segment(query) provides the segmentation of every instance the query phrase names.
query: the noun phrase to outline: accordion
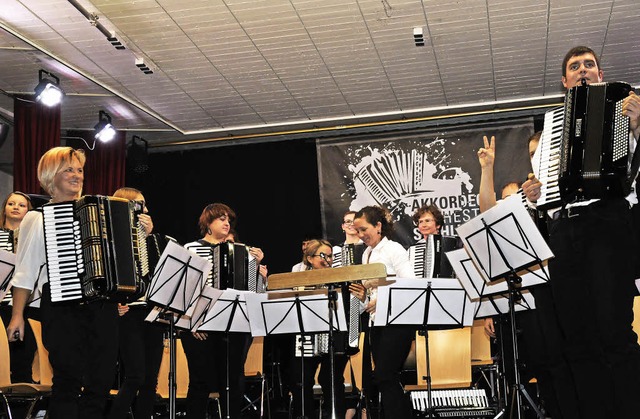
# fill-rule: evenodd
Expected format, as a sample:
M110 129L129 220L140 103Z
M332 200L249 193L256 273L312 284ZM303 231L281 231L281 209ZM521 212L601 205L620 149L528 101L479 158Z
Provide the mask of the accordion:
M15 251L14 235L14 231L9 229L0 229L0 249L2 249L14 253Z
M341 246L335 246L333 250L333 260L332 267L336 267L356 265L362 264L362 256L364 252L366 246L362 243L358 243L354 244L345 244Z
M631 184L629 180L629 118L622 115L622 102L628 95L632 88L629 84L621 82L611 82L577 86L567 90L564 107L548 111L545 115L544 128L536 154L532 162L538 178L544 184L537 205L539 209L546 209L581 200L624 197L629 193Z
M138 224L134 202L120 198L88 195L73 201L43 205L40 210L43 214L46 257L52 303L68 301L89 301L106 298L124 302L128 297L142 293L145 287L144 282L149 273L145 231Z
M445 236L433 234L428 236L425 242L421 242L414 245L409 248L409 256L415 276L419 278L455 278L455 273L445 253L462 247L462 241L456 236Z
M185 246L190 250L213 263L212 271L207 275L206 284L218 289L223 289L232 288L238 290L246 290L256 292L264 292L265 290L262 281L258 281L258 270L257 261L249 252L249 247L241 243L225 242L213 245L203 243L202 241L200 245L191 245Z

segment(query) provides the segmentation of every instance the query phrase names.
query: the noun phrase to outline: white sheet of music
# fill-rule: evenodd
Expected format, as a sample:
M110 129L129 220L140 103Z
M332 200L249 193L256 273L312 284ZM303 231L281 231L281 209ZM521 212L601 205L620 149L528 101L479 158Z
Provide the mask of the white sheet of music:
M427 289L430 284L431 292L429 299L429 310L426 314L427 324L431 325L460 327L472 325L477 303L471 301L462 285L456 278L429 278L412 279L395 278L395 283L378 287L375 319L374 326L384 326L388 324L403 325L422 325L425 320L425 312L427 301Z
M152 279L150 288L147 294L148 301L162 307L168 307L182 314L192 315L195 301L202 291L207 274L212 268L212 263L172 241L169 241L156 266L156 270Z
M498 295L494 295L482 298L477 306L475 317L480 318L494 316L500 314L504 314L509 313L509 298L508 293ZM516 312L533 309L535 309L535 299L529 290L523 290L519 292L522 298L518 301L514 302L514 308Z
M523 204L519 195L515 194L497 203L497 205L482 213L455 229L463 241L465 249L487 282L498 280L510 273L513 268L520 271L522 267L534 265L536 260L544 261L554 256L552 252ZM543 282L542 275L534 276L533 280Z
M241 332L251 332L251 328L247 311L246 296L254 293L251 291L230 289L220 290L211 288L216 296L215 301L210 306L202 322L196 330L201 331Z
M290 295L292 291L272 291L265 293L254 293L246 297L251 325L252 336L265 336L269 334L301 333L300 323L296 306L296 299L299 299L304 333L329 332L329 317L328 298L326 294L304 295L279 298L279 294ZM340 297L336 301L336 309L333 324L334 331L346 331L347 327L344 308Z
M2 301L5 297L9 288L9 284L13 276L15 269L15 262L16 256L14 253L1 249L0 250L0 301Z

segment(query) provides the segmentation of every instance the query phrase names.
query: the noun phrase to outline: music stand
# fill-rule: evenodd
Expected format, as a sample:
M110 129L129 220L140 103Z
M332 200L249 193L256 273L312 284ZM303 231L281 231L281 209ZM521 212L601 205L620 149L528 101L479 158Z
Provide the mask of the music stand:
M520 382L519 361L515 320L516 303L523 299L522 290L530 286L546 282L549 278L544 261L554 255L525 208L520 194L514 194L456 229L463 241L467 252L482 277L488 286L479 286L475 283L469 288L470 296L474 292L482 297L499 292L504 293L506 288L508 299L508 308L511 324L512 352L514 367L514 381L511 406L511 417L515 407L518 419L522 418L522 395L539 418L544 419L543 414ZM461 277L472 276L471 264L462 262L460 254L452 254L450 260ZM527 282L523 281L523 271L526 275ZM460 279L464 286L466 280Z
M191 315L195 309L195 303L204 286L205 280L204 272L210 272L212 268L211 262L189 251L175 242L169 241L158 262L147 295L147 301L154 305L159 310L152 310L145 320L154 321L168 322L169 326L170 353L169 384L169 418L174 419L176 415L176 337L175 324L180 316Z
M427 384L427 411L430 418L434 417L433 412L428 331L430 325L434 326L456 328L472 325L476 303L469 299L466 292L458 280L453 278L407 279L396 278L395 283L387 286L378 287L377 302L377 311L373 326L402 325L419 325L425 336L426 360L426 374L424 378Z
M344 283L356 281L377 281L378 285L384 284L387 277L385 264L380 263L370 263L372 264L341 266L330 269L309 270L298 272L292 272L269 275L268 290L286 289L290 289L294 287L324 285L328 285L332 292L335 293L333 286L337 283ZM335 405L334 367L332 368L331 375L332 418L336 417ZM332 366L333 366L333 353L334 345L333 338L334 328L329 326L329 348ZM330 307L332 302L338 300L336 294L329 294L328 308ZM335 311L329 308L329 314ZM330 317L328 321L332 322L334 318ZM343 329L346 330L346 324Z
M247 305L252 336L263 336L275 334L300 334L304 337L308 333L332 333L338 331L343 331L347 329L344 309L339 298L331 304L327 288L307 291L271 291L267 293L247 295ZM305 417L304 392L304 368L301 368L302 374L301 378L302 384L302 416ZM331 357L332 344L330 336L329 347ZM333 415L335 418L335 403L333 403ZM332 379L332 392L335 392L334 384ZM304 356L301 356L301 365L304 361Z
M13 276L15 269L15 260L16 256L14 253L4 250L0 250L0 301L2 301L5 297L9 291L10 286L10 282Z
M227 335L226 344L226 355L225 390L226 417L230 419L230 383L229 352L230 348L229 343L229 333L233 332L250 333L251 331L246 305L246 295L254 293L251 291L241 290L237 290L229 288L222 290L211 288L211 291L215 297L211 302L203 316L202 323L195 327L198 332L223 332Z

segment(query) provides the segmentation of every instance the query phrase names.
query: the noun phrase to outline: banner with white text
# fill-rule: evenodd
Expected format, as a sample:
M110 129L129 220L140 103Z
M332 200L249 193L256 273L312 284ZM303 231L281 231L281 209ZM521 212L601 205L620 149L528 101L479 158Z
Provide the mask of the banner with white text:
M341 227L343 213L348 210L356 210L369 205L382 205L390 210L395 220L395 230L393 238L407 247L419 239L420 235L411 218L414 212L423 204L435 203L445 216L445 224L441 232L445 235L456 235L455 228L469 220L479 213L477 196L480 182L480 167L476 151L483 146L483 135L496 137L495 188L499 200L501 187L512 181L523 182L531 170L528 152L528 139L533 133L533 120L528 118L505 124L475 124L471 127L454 127L446 130L428 129L406 133L344 139L318 140L318 162L324 234L334 245L340 243L345 239Z

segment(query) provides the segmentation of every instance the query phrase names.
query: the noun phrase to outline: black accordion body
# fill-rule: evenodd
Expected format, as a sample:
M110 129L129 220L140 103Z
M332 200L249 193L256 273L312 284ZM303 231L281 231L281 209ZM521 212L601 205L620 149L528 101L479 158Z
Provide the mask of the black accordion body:
M334 247L333 252L333 258L332 267L336 267L356 265L362 264L362 256L366 247L363 243L357 243L355 244L343 244L343 245Z
M455 273L445 253L462 247L462 243L458 236L445 236L433 234L428 236L424 242L417 243L409 248L409 257L416 277L423 278L455 278Z
M258 280L258 271L257 260L249 254L249 247L241 243L224 242L212 245L200 240L201 245L195 246L188 246L188 249L210 261L213 265L212 271L207 276L206 284L218 289L223 289L232 288L238 290L246 290L256 292L262 292L263 288Z
M125 301L132 296L139 294L145 289L144 282L149 273L146 236L138 221L134 202L120 198L88 195L74 201L46 204L41 207L44 221L44 230L47 265L52 303L71 301L89 301L108 298L119 301Z
M575 86L566 92L564 109L560 108L546 112L542 137L539 144L540 150L539 161L532 161L534 167L539 167L538 177L544 184L538 208L543 209L551 208L581 200L625 197L630 192L629 171L630 152L629 143L629 118L622 115L622 102L630 93L631 85L621 82L612 82Z

